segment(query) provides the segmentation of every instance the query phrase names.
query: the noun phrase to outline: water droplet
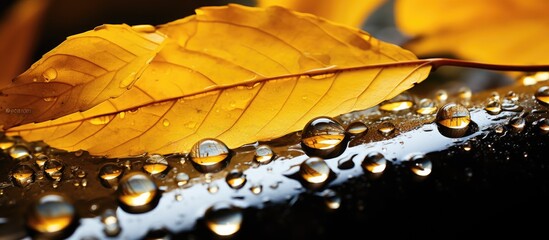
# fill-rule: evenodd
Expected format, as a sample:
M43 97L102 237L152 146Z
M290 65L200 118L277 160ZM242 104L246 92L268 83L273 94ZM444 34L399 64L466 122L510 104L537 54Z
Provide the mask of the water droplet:
M12 158L18 160L25 160L31 158L30 151L26 146L21 144L17 144L9 149L9 153Z
M538 121L538 126L539 130L543 133L545 133L549 132L549 119L543 118L539 120Z
M368 128L364 123L360 122L354 122L350 124L349 125L346 130L349 134L356 135L362 134L366 132L367 132Z
M64 166L60 161L53 159L48 159L44 164L44 172L52 179L56 181L60 181L62 177Z
M47 102L51 102L56 100L58 98L56 97L47 97L43 98L43 101Z
M107 209L101 216L101 221L103 224L103 230L106 235L110 237L112 237L117 236L120 232L121 230L118 218L117 219L116 213L115 211L111 209Z
M517 116L510 119L509 124L512 128L514 131L519 132L523 130L526 124L526 120L522 117Z
M433 114L437 109L436 103L430 99L426 98L424 98L419 101L416 112L419 114L426 115Z
M26 221L27 226L36 231L42 233L58 233L68 228L73 222L75 218L75 210L72 204L63 196L56 193L48 193L48 194L41 196L31 207L28 215Z
M91 124L96 125L104 125L109 123L111 119L111 116L107 115L103 116L101 116L92 118L89 120L88 120Z
M74 152L74 155L77 157L81 157L83 155L84 151L82 150L78 150Z
M34 181L34 171L30 166L23 164L18 164L12 169L11 174L12 179L14 183L15 184L21 187L25 187L27 186Z
M491 101L486 104L485 109L488 113L494 115L499 114L502 110L502 106L498 99L494 101Z
M411 167L410 167L413 173L417 175L422 177L427 176L432 172L432 162L428 159L423 156L417 156L411 159Z
M324 183L328 178L330 174L331 170L323 159L316 157L311 157L302 162L300 166L300 174L303 179L308 182L313 184Z
M414 104L413 97L408 93L404 92L400 94L389 100L383 101L385 102L380 103L379 108L380 110L385 111L393 112L405 110L410 109Z
M328 189L323 192L324 201L326 205L329 209L336 210L340 208L341 204L341 198L335 191Z
M154 26L146 24L141 24L143 25L135 25L131 26L132 30L134 30L138 32L147 33L153 33L157 30L156 29Z
M226 177L226 181L229 186L234 189L239 189L243 187L246 182L246 177L241 170L233 169L228 173Z
M222 202L214 205L207 210L204 215L204 219L207 227L214 233L220 236L229 236L234 234L239 231L243 220L243 216L240 210L227 203Z
M118 115L120 119L124 119L126 115L126 112L123 111L118 114Z
M213 183L210 184L209 183L207 189L209 193L214 194L218 192L219 190L219 186L217 184Z
M254 186L253 184L250 188L250 190L253 194L257 195L261 193L262 191L262 187L263 189L262 185L256 184Z
M395 130L395 125L391 122L386 121L379 124L378 128L378 132L384 136L388 136L392 134Z
M159 154L151 154L145 161L144 166L143 164L143 169L147 172L154 175L154 174L158 174L164 172L168 167L168 163L164 156L163 156Z
M504 126L499 125L495 127L495 132L498 134L503 134L505 130L503 127Z
M458 97L461 99L465 100L469 100L472 96L472 92L470 88L466 87L461 87L458 91Z
M222 142L216 139L204 139L199 141L193 146L191 150L190 155L192 162L199 168L197 169L206 172L213 172L218 171L222 169L226 166L229 154L229 150L226 145Z
M257 147L255 151L255 159L258 163L262 164L266 164L270 162L273 158L274 154L272 150L269 146L265 145L261 145Z
M504 100L508 100L513 102L517 102L519 100L519 96L514 92L513 91L509 91L506 95L504 99Z
M177 183L177 185L181 187L182 186L186 185L189 182L190 178L188 174L182 172L177 174L176 173L175 179Z
M545 86L541 87L536 91L535 96L536 100L540 103L547 106L548 104L549 106L549 86Z
M369 153L365 158L362 163L362 167L366 170L371 173L381 173L385 170L387 165L387 161L386 159L381 153L373 152L374 153Z
M118 199L123 205L131 207L136 207L138 212L142 210L139 208L148 206L155 198L158 194L158 190L156 185L152 179L147 175L141 172L131 172L124 176L120 181L118 189ZM149 208L145 208L144 211L149 210Z
M537 84L537 80L535 76L531 75L524 75L526 76L522 76L519 80L524 86L528 86Z
M176 194L175 196L175 200L178 201L178 202L183 200L183 196L180 194Z
M16 144L12 141L8 140L2 140L4 141L0 141L0 149L5 150L10 148Z
M307 153L308 155L326 157L333 157L339 155L344 149L343 142L345 138L345 130L338 122L331 118L327 117L319 117L314 119L313 119L307 123L302 132L302 145Z
M57 78L58 74L55 68L49 68L43 72L42 75L44 82L48 82L53 81Z
M334 72L332 72L330 73L316 74L312 75L314 74L307 75L311 78L316 80L320 80L333 77L337 74Z
M168 127L170 124L169 120L168 119L164 119L162 122L162 124L164 127Z
M437 112L436 121L441 126L452 129L460 129L467 128L471 122L470 115L469 111L463 106L459 104L454 103L450 103L445 105Z
M549 80L549 72L538 72L534 74L534 76L538 82L546 81Z
M500 96L498 92L493 92L490 94L490 98L489 96L488 101L498 101L500 100Z
M472 144L469 142L467 142L462 145L463 150L468 151L470 151L472 148Z
M435 94L435 99L440 102L445 102L448 98L448 93L444 90L438 90Z
M99 171L99 177L102 181L103 185L110 188L118 185L118 180L121 176L124 170L125 169L121 166L117 164L113 163L108 163L104 165L103 165Z
M41 168L43 167L45 163L49 158L48 156L42 153L35 153L34 156L35 162L39 168Z
M523 111L523 107L519 106L516 102L509 99L504 99L502 105L501 104L502 110L515 112L519 112Z

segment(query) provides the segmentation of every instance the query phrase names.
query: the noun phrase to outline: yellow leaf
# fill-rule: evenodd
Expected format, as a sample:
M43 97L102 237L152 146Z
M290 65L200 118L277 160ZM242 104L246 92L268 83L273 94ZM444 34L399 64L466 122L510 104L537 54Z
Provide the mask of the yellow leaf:
M258 0L258 5L264 7L277 5L300 12L310 13L344 25L359 27L363 24L366 18L386 0L349 0L345 1L331 0Z
M413 54L394 45L382 42L359 30L336 25L311 15L297 13L278 7L263 9L230 5L222 7L210 7L198 9L197 14L159 27L157 31L167 36L159 52L146 67L138 80L127 89L111 83L112 90L108 88L89 89L81 95L104 95L109 91L123 92L119 97L99 103L87 111L77 112L49 121L19 126L8 130L9 134L20 134L28 140L43 140L55 147L70 150L84 149L95 155L125 156L153 152L162 153L187 152L195 142L203 138L219 138L231 148L258 140L273 138L300 129L312 118L323 115L333 116L353 110L368 108L407 89L426 78L431 68L425 61L418 61ZM71 54L103 52L104 48L83 44ZM124 33L118 29L131 29L125 26L109 26L106 30L114 36ZM34 68L49 69L49 63L42 60ZM119 42L119 49L125 49L130 42ZM114 56L124 52L108 52ZM63 65L67 69L79 65ZM74 96L70 101L78 101L78 96Z
M407 48L420 55L431 55L445 53L452 53L462 58L472 60L495 63L516 64L540 64L549 62L549 55L545 54L549 49L549 43L543 39L549 38L549 16L546 11L549 7L549 1L543 0L524 1L520 0L488 0L482 1L466 0L462 1L446 0L437 1L419 0L397 0L395 6L397 24L401 30L417 39L406 45Z

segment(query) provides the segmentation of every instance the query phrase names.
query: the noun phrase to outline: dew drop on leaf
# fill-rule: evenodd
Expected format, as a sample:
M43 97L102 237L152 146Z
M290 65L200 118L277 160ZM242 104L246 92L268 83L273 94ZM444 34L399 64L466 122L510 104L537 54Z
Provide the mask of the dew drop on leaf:
M27 217L26 222L27 226L38 232L45 233L58 233L68 228L75 219L75 210L73 206L64 196L54 193L49 193L42 196L30 207L30 211Z
M58 74L55 68L49 68L43 72L42 75L44 82L48 82L53 81L57 78Z
M90 119L89 122L94 125L104 125L109 123L111 119L111 117L109 116L98 116L100 117L95 117Z
M207 227L215 234L221 236L229 236L234 234L239 231L243 220L243 216L240 210L225 202L221 202L214 205L207 210L204 215L204 219Z
M162 122L162 124L164 127L168 127L170 124L169 120L168 119L164 119Z
M307 182L315 184L323 183L327 180L329 176L331 171L329 167L323 159L316 157L311 157L302 162L300 166L300 174L303 179Z

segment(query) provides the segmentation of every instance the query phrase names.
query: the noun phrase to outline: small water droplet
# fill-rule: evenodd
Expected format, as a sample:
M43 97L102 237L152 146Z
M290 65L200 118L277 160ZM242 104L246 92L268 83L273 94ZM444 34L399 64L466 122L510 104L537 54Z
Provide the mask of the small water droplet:
M47 102L51 102L56 100L58 98L56 97L47 97L43 98L43 101Z
M124 119L126 115L126 112L123 111L118 114L118 115L120 119Z
M345 130L338 122L331 118L327 117L319 117L314 119L313 119L307 123L302 132L302 145L307 153L309 155L327 157L331 157L339 155L344 149L343 142L345 138Z
M544 105L547 106L549 105L549 86L545 86L541 87L536 91L535 96L536 99L539 103Z
M469 142L467 142L462 145L463 150L467 151L471 151L472 147L472 144Z
M549 80L549 72L538 72L534 74L534 76L538 82L546 81Z
M168 169L168 163L164 156L159 154L151 154L145 161L143 168L145 171L153 175L162 173Z
M526 76L522 76L519 80L524 86L528 86L537 84L537 80L538 81L535 76L531 75L524 75Z
M437 112L436 121L441 126L452 129L460 129L467 128L471 122L470 115L469 111L463 106L459 104L454 103L450 103L445 105Z
M435 94L435 99L440 102L445 102L448 98L448 93L444 90L438 90Z
M153 33L157 30L156 29L154 26L146 24L141 24L143 25L135 25L131 26L132 30L134 30L138 32L147 33Z
M379 124L378 128L378 132L384 136L388 136L392 134L395 130L395 126L392 122L386 121Z
M33 169L29 166L25 164L18 164L12 169L11 174L10 174L15 185L22 187L26 187L27 186L34 181L34 175L35 173Z
M380 102L379 109L383 111L395 112L410 109L414 104L413 98L409 93L405 92L404 92L388 100L385 101L381 103Z
M368 128L364 123L360 122L357 121L350 124L349 125L346 130L349 134L356 135L362 134L366 132L367 132Z
M250 187L250 191L254 194L257 195L261 193L263 188L262 185L256 184L255 184Z
M55 68L49 68L43 72L42 75L44 82L48 82L53 81L57 78L58 74Z
M208 139L199 140L192 148L190 153L190 157L193 162L199 168L197 169L206 172L213 172L218 171L222 169L226 166L229 155L229 150L226 145L222 142L216 139Z
M220 236L229 236L234 234L239 231L242 223L243 216L239 208L234 207L228 203L221 202L215 204L206 211L204 215L204 219L207 227L214 233Z
M539 120L538 121L538 126L539 130L543 133L545 133L549 132L549 119L543 118Z
M35 162L38 167L41 168L43 167L45 163L49 158L48 156L42 153L35 153L34 156Z
M308 182L313 184L324 183L328 178L330 174L331 170L323 159L316 157L311 157L302 162L300 166L300 174L303 179Z
M424 177L429 175L432 171L432 162L428 159L423 156L417 156L411 159L411 165L410 167L413 173L419 176L420 176Z
M416 112L419 114L426 115L433 114L437 109L436 103L430 99L426 98L424 98L419 101Z
M9 154L13 159L20 160L26 160L32 158L30 151L26 146L21 144L16 144L18 145L15 145L9 149Z
M81 157L83 155L84 151L82 150L78 150L74 152L74 155L77 157Z
M73 222L75 218L75 210L72 204L63 196L56 193L48 193L38 198L38 199L31 207L28 215L26 221L27 226L36 231L42 233L58 233L68 228Z
M380 153L376 152L372 152L374 153L369 153L365 158L362 163L362 167L366 170L371 173L381 173L385 170L387 165L387 161L385 157Z
M12 141L8 140L2 140L4 141L0 141L0 149L5 150L10 148L16 144Z
M512 101L513 102L517 102L519 100L519 96L514 92L512 91L510 91L505 95L504 100Z
M175 179L177 183L177 185L181 187L182 186L186 185L189 182L190 178L188 174L181 172L177 174L176 173Z
M526 120L522 117L517 116L510 119L509 124L515 132L519 132L523 130L526 124Z
M333 77L337 74L334 72L329 72L331 73L315 74L309 74L308 76L313 79L318 80L320 80Z
M470 88L465 86L460 88L459 88L458 92L458 96L460 99L467 100L471 99L472 95L472 92Z
M498 99L494 101L490 101L486 104L485 109L489 114L495 115L499 114L502 110L502 106Z
M118 184L118 180L121 176L124 170L125 169L121 166L117 164L113 163L107 163L100 168L99 173L99 177L102 181L106 181L107 184L106 187L110 187L117 186Z
M503 134L505 130L503 127L504 126L499 125L495 127L495 132L498 134Z
M119 221L114 210L110 209L107 209L101 216L101 221L103 224L103 230L106 235L110 237L112 237L116 236L120 233L121 229L119 223Z
M243 187L246 182L246 177L241 170L233 169L228 173L226 177L226 181L229 186L234 189L239 189Z
M107 115L103 116L101 116L92 118L88 120L91 124L96 125L104 125L109 123L111 119L111 116Z
M86 187L87 185L87 180L86 179L82 179L81 181L81 185L82 187Z
M44 164L44 172L52 179L56 181L60 181L62 177L64 166L60 161L53 159L48 159Z
M322 195L324 197L324 201L326 205L329 209L336 210L340 208L341 204L341 197L334 191L330 189L326 190L325 190Z
M218 192L219 191L219 187L218 185L214 183L210 183L210 185L209 183L207 189L209 193L214 194Z
M154 200L158 193L157 187L153 180L147 175L141 172L132 172L125 175L120 181L118 189L118 200L126 206L139 208L144 207L148 205ZM146 208L146 210L150 209Z
M162 124L164 127L168 127L170 124L169 120L168 119L164 119L162 122Z
M269 146L265 145L261 145L256 148L254 157L257 162L261 164L266 164L270 162L273 158L274 154L272 150Z
M179 202L183 200L183 196L180 194L176 194L175 196L175 200Z

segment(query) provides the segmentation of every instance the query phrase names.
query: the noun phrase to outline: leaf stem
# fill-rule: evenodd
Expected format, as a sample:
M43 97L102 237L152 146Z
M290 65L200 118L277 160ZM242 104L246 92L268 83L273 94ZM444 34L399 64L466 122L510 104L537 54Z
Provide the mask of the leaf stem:
M462 67L482 69L500 71L511 71L530 72L545 71L549 71L549 65L509 65L491 64L475 62L463 60L442 58L434 58L430 59L422 59L430 63L434 71L440 67L445 66L449 66Z

